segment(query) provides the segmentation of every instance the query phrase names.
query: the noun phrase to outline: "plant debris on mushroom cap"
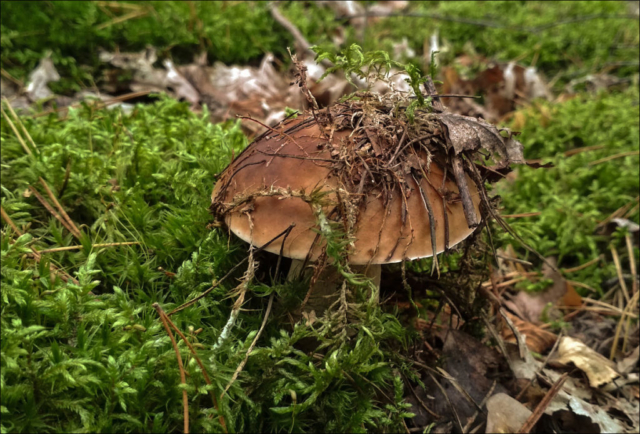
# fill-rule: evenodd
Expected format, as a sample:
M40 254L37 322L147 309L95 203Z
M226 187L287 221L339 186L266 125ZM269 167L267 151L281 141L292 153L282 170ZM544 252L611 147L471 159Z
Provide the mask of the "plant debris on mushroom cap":
M432 256L458 243L470 235L481 220L480 203L490 207L481 175L499 175L509 170L509 162L522 162L521 145L510 137L503 137L496 128L481 120L445 113L416 112L414 122L409 122L396 101L385 100L370 94L359 94L360 99L352 100L287 121L263 134L238 156L221 175L212 194L212 212L242 239L260 247L295 223L289 235L271 243L265 250L295 259L318 258L324 245L317 229L319 215L341 223L349 241L346 253L351 264L379 264ZM482 148L498 156L498 163L491 168L476 162Z

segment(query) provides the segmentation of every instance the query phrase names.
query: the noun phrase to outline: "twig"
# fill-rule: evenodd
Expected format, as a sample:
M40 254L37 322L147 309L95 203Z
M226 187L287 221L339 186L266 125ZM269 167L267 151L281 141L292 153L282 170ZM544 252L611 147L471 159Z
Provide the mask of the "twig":
M5 119L14 133L19 142L25 151L29 156L33 156L32 152L26 144L18 132L15 126L11 120L7 115L4 110L0 108L0 110Z
M461 432L464 432L463 429L460 418L456 410L442 385L438 382L431 372L428 372L428 373L432 380L440 390L441 392L444 396L452 412L455 417L455 420Z
M593 265L599 262L603 257L603 255L599 255L599 256L579 266L574 267L572 268L562 269L560 270L564 273L573 273L579 271L580 271Z
M466 176L463 167L462 162L459 156L453 155L451 158L451 162L454 175L462 202L464 214L469 228L474 228L478 226L475 208L470 194Z
M555 353L558 347L563 334L565 330L561 330L556 339L556 341L548 355L546 357L542 364L537 370L536 375L533 376L525 386L518 394L515 398L518 402L524 394L529 388L533 383L537 376L537 374L541 373L551 358Z
M171 340L178 362L181 379L181 383L183 386L183 397L184 419L184 433L189 434L189 417L188 398L186 388L186 376L181 356L175 339L168 323L167 318L165 313L158 303L154 303L152 306L156 309L165 329Z
M610 249L612 255L618 278L624 296L627 303L629 303L630 299L629 294L623 274L622 269L620 263L619 257L615 248L611 244Z
M506 256L500 254L496 254L495 256L502 259L506 261L532 266L533 265L531 262L519 259Z
M111 99L104 101L99 101L95 104L97 108L102 108L107 107L114 104L147 95L154 92L151 90L145 90L143 91L133 92L115 97ZM78 108L87 102L84 101L80 103L75 103L69 106L65 107L61 107L57 109L52 110L48 110L40 113L34 114L33 117L36 118L49 115L49 114L61 112L66 111L70 108Z
M502 218L518 218L533 217L538 216L542 213L540 212L531 212L527 213L514 214L506 215L501 215Z
M611 361L615 358L618 342L622 328L625 318L625 314L629 315L628 316L628 320L632 319L631 318L631 310L637 306L640 292L636 292L631 300L627 305L624 310L618 322L611 350L610 357ZM625 341L628 333L628 327L625 334ZM623 341L623 348L625 347L625 343Z
M630 156L635 156L640 155L640 151L627 151L629 152L625 152L607 157L597 160L588 163L588 166L591 166L616 159L625 157Z
M53 279L53 275L56 274L65 282L71 282L77 285L79 284L78 280L68 274L64 271L57 268L50 262L49 265L52 281ZM20 237L23 233L12 220L0 205L0 214L2 217L12 228ZM41 258L41 252L34 247L30 247L33 253L33 256L36 262L40 262Z
M437 252L436 223L436 219L430 201L428 197L425 193L416 177L412 175L413 180L418 188L419 193L421 198L429 217L430 232L432 252L433 253L432 258L433 258L431 275L433 275L433 271L437 271L438 278L440 276ZM423 172L424 179L427 179L427 175ZM446 209L443 211L446 213Z
M635 257L633 249L633 243L630 234L627 233L625 236L625 239L628 252L631 273L632 275L632 293L634 294L639 291L638 285L639 286L637 271L635 260Z
M15 122L20 125L22 131L29 142L32 146L34 151L37 153L37 147L31 136L20 119L15 112L12 107L8 100L4 98L7 105L7 107Z
M42 254L45 253L52 253L65 251L78 250L82 249L85 246L79 245L75 245L73 246L67 246L48 249L41 250L38 252ZM134 245L139 245L141 242L120 242L118 243L113 243L93 244L91 248L97 248L112 247Z
M95 27L95 30L101 30L110 27L114 25L131 19L138 18L148 14L150 12L147 10L136 10L110 20Z
M164 317L168 323L182 339L188 347L194 357L200 368L203 374L205 381L208 385L212 385L210 378L206 369L198 356L196 351L192 345L184 335L171 320L163 311ZM215 394L212 389L208 391L212 399L214 406L219 414L219 421L221 424L225 433L227 432L226 422L223 416L220 412L220 409Z
M22 236L23 235L22 231L18 228L2 207L0 205L0 214L7 224L11 225L10 226L18 236Z
M628 212L634 205L638 206L638 202L640 202L640 196L635 198L635 199L619 208L598 224L595 228L600 228L604 226L609 223L613 219L621 216Z
M277 2L270 2L268 7L274 20L286 29L293 37L299 49L306 51L311 51L311 45L302 34L299 29L286 18L282 15L276 5Z
M497 384L497 380L494 380L491 387L490 388L481 402L480 405L481 408L485 406L488 400L493 394L493 392ZM468 421L463 429L463 432L468 432L469 429L473 423L474 423L481 411L476 410L473 415ZM484 413L486 412L481 412Z
M24 83L21 80L17 79L7 72L4 68L0 68L0 74L12 82L16 85L21 89L24 87Z
M73 235L77 238L80 238L76 234L73 229L63 217L57 212L53 208L45 198L32 186L27 186L32 192L39 202L59 221L60 221L63 226Z
M274 295L274 293L272 293L269 299L268 305L260 328L257 333L250 346L243 360L237 368L228 384L226 386L220 398L221 400L235 381L243 369L246 364L251 353L262 333L267 322L272 306Z
M70 218L55 196L51 190L48 185L42 177L39 177L39 181L43 186L48 195L58 209L63 218L64 218L73 230L74 235L79 239L81 238L81 233L74 223Z
M568 377L570 373L564 373L555 383L543 398L533 412L526 421L523 425L518 432L521 434L525 434L529 433L534 426L538 421L542 415L553 399L557 394Z

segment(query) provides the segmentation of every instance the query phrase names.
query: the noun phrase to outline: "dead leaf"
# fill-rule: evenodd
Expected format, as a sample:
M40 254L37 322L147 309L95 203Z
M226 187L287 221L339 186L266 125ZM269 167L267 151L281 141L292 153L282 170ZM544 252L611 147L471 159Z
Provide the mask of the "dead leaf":
M627 374L631 372L638 367L638 363L640 355L640 347L636 347L632 354L617 363L617 367L618 371L622 374Z
M541 323L540 316L545 310L550 319L563 317L559 311L554 312L553 308L563 302L566 295L568 301L574 305L578 303L579 297L575 291L566 281L560 272L556 271L546 263L542 266L543 278L552 280L552 285L542 292L532 293L521 291L514 295L505 304L525 320L537 325ZM546 262L556 265L556 259L553 257L548 257ZM551 309L547 306L551 304Z
M30 73L28 83L25 89L28 98L33 102L53 96L53 92L48 88L48 83L58 81L60 80L60 76L55 67L50 57L50 52L45 57L41 59L37 67Z
M610 382L619 377L620 375L615 369L614 363L608 359L587 346L579 340L569 337L563 337L561 340L557 350L557 356L548 363L558 365L567 365L571 363L581 370L587 375L591 387L597 388Z
M454 151L456 155L466 151L475 151L481 149L485 149L494 154L498 154L501 158L500 164L507 167L510 163L521 164L525 163L523 152L523 145L512 137L512 133L507 129L498 130L495 126L487 122L480 118L475 118L448 113L443 113L437 117L448 130L448 144ZM499 131L507 131L510 136L506 138L501 135Z
M522 335L526 337L525 342L530 351L540 354L544 353L553 346L557 339L556 335L529 322L524 321L513 315L506 312L506 313L513 322L515 326ZM509 327L504 327L502 333L506 342L515 343L516 339Z
M515 399L504 393L497 393L489 398L486 403L487 411L486 433L500 433L517 432L520 428L527 420L532 413L529 409Z
M440 383L442 389L434 383L432 378L428 376L425 379L426 391L419 387L415 388L417 394L424 397L423 401L431 403L433 413L448 417L452 420L459 419L464 426L477 410L476 405L483 401L493 386L494 382L492 377L497 378L498 373L503 369L503 359L495 351L464 332L451 329L446 334L446 339L443 345L440 367L445 374L441 376L433 373L435 379ZM505 393L508 391L498 382L491 393ZM434 397L430 400L426 399L427 393ZM443 390L447 396L443 396Z
M184 99L194 106L200 102L200 94L184 76L178 72L171 60L166 59L163 64L167 71L165 86L173 88L177 99Z

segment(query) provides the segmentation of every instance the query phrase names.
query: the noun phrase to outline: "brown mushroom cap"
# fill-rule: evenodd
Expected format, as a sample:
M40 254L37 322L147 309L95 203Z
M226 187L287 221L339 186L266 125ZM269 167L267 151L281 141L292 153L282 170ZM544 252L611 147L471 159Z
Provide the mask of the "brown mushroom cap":
M223 213L226 224L238 237L260 248L294 223L294 227L284 242L282 237L270 244L265 250L278 254L282 250L283 255L295 259L304 259L313 247L310 258L316 260L321 250L323 240L317 238L317 221L307 196L316 190L327 193L325 199L336 203L339 181L333 169L332 149L339 149L340 143L349 140L350 130L334 131L330 145L316 124L294 121L286 123L289 133L282 127L265 135L254 142L223 172L212 193L213 209L217 206L227 207ZM413 178L409 176L405 213L400 188L396 186L385 206L382 189L377 187L366 189L366 196L360 204L355 231L355 241L348 258L351 264L382 264L433 256L429 211ZM424 168L428 167L427 179L420 178L421 186L435 218L436 254L445 250L445 207L443 197L439 191L443 185L444 171L434 162L428 164L424 154L419 154ZM450 191L446 205L449 247L459 243L474 231L467 224L460 200L454 200L459 191L455 182L447 177L442 191ZM480 198L474 183L467 177L478 221L480 217L479 206ZM323 211L329 216L334 206L324 204ZM291 130L297 124L299 128Z

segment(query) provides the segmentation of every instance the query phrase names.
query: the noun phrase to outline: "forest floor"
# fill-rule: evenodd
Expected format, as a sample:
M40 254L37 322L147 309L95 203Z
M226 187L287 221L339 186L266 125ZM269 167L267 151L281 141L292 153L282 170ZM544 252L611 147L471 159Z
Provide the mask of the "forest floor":
M2 2L2 152L1 432L266 432L638 432L639 402L639 167L638 2L278 2ZM479 118L519 132L527 161L549 167L520 166L489 188L501 216L521 239L516 239L492 220L455 250L439 258L437 275L431 258L383 266L379 303L373 303L361 285L354 287L357 313L344 324L331 315L290 324L289 313L303 301L311 282L286 280L290 261L265 252L256 253L257 272L247 279L248 245L214 223L209 208L216 177L253 139L307 103L296 85L288 47L307 65L310 90L321 106L329 106L356 89L342 70L330 71L330 61L315 64L312 44L332 53L358 43L366 51L385 50L393 59L436 76L438 93L478 97L441 99L450 112ZM189 308L166 315L206 291L207 295ZM346 49L347 66L358 62ZM394 86L407 86L400 73Z

